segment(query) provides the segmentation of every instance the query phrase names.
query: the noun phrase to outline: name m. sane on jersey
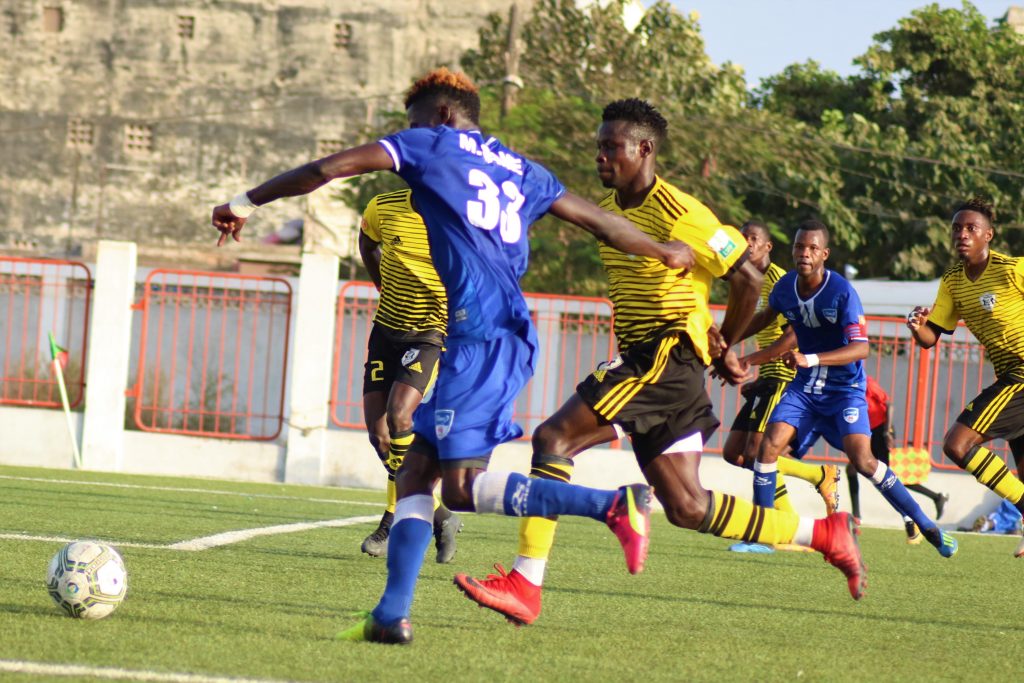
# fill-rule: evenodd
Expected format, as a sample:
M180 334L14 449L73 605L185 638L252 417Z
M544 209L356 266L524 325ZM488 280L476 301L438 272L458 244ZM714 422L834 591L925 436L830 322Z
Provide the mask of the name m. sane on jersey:
M523 174L522 165L522 159L518 157L507 153L503 151L494 152L487 146L494 138L489 139L483 146L480 146L475 139L464 133L460 133L459 138L460 149L466 151L483 158L486 163L498 165L520 176Z

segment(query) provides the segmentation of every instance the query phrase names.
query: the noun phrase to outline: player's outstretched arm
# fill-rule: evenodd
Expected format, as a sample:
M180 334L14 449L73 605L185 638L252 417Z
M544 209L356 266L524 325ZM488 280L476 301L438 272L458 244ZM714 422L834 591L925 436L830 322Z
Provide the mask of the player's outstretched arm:
M342 151L285 172L238 196L229 202L213 208L212 224L221 233L218 243L219 247L229 235L236 241L240 241L239 235L249 215L258 207L280 198L308 194L334 179L393 168L393 161L381 145L375 142Z
M764 348L753 352L740 359L750 365L759 365L767 363L781 357L787 352L797 348L797 341L795 332L792 326L787 326L783 334L770 345Z
M938 342L939 334L932 325L928 324L928 318L931 312L929 307L916 306L907 316L907 326L918 345L924 348L931 348Z
M818 354L804 354L796 350L785 352L783 359L787 366L795 368L812 367L816 365L829 366L839 366L866 359L870 350L868 341L855 341L830 351L822 352Z
M766 327L778 317L778 313L769 306L765 306L765 308L752 316L737 342L747 338L756 334Z
M747 259L728 277L729 291L725 315L721 327L721 333L725 340L730 346L739 342L754 314L759 296L764 275Z
M749 378L749 365L741 361L729 347L738 342L755 310L763 279L763 275L749 260L745 260L729 277L729 295L724 319L720 328L720 332L727 349L721 356L713 360L716 375L731 384L737 384Z
M689 269L694 265L695 259L692 249L682 242L674 241L663 243L654 242L644 233L638 229L626 218L613 214L574 194L567 192L551 205L548 212L589 232L600 240L625 253L655 258L671 269Z

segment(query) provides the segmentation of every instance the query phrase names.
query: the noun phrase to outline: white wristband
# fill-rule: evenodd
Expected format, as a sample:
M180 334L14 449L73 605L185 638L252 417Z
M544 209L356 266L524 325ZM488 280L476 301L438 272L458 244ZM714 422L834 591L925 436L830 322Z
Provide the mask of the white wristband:
M258 207L251 200L246 192L237 195L230 201L229 206L230 211L238 218L248 218Z
M814 367L819 365L819 358L817 354L805 354L805 358L808 365L808 367Z

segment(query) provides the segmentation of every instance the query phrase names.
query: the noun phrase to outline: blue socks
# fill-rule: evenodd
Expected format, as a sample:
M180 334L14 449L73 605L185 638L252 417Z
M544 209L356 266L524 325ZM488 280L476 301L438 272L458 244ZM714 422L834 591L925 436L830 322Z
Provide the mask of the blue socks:
M880 461L877 470L871 478L876 487L889 504L903 516L909 516L923 532L936 526L934 522L925 514L893 471Z
M593 489L553 480L533 478L518 473L496 472L484 472L477 476L473 484L474 507L476 512L519 517L565 515L589 517L603 523L618 491Z
M616 495L616 491L593 489L553 480L533 478L517 473L510 473L502 501L505 515L522 517L531 516L546 517L556 515L568 515L589 517L598 521L604 521Z
M405 617L409 616L415 587L427 548L432 536L433 497L429 495L415 495L399 500L396 505L395 518L388 538L387 579L385 590L377 606L372 612L374 619L381 624L389 625Z
M774 508L774 504L777 482L777 463L764 464L758 461L754 463L753 501L755 505L767 508Z

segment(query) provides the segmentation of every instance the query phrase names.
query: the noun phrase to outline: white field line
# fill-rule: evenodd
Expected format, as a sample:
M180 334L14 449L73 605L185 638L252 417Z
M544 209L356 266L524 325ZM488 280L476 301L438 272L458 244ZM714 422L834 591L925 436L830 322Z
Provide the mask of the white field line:
M152 671L89 666L73 664L65 664L10 660L0 660L0 671L23 675L54 677L61 676L89 677L102 679L117 680L148 681L160 683L288 683L281 680L241 678L184 673L163 673Z
M330 503L342 505L379 506L379 502L341 500L337 499L311 498L296 496L251 493L199 488L173 487L94 481L85 481L0 475L0 480L24 481L89 486L99 486L117 488L190 493L203 493L216 495L239 496L252 498L286 500L295 500L322 503Z
M379 515L372 515L304 523L297 523L231 531L172 544L164 547L175 550L198 551L220 546L241 542L255 537L305 531L320 528L344 527L358 524L379 521Z
M242 542L256 537L306 531L319 528L333 528L350 526L380 520L378 515L327 520L261 527L231 531L169 544L151 544L97 540L118 547L177 550L182 551L201 551L216 547ZM22 540L67 543L82 539L21 534L0 534L0 540Z

